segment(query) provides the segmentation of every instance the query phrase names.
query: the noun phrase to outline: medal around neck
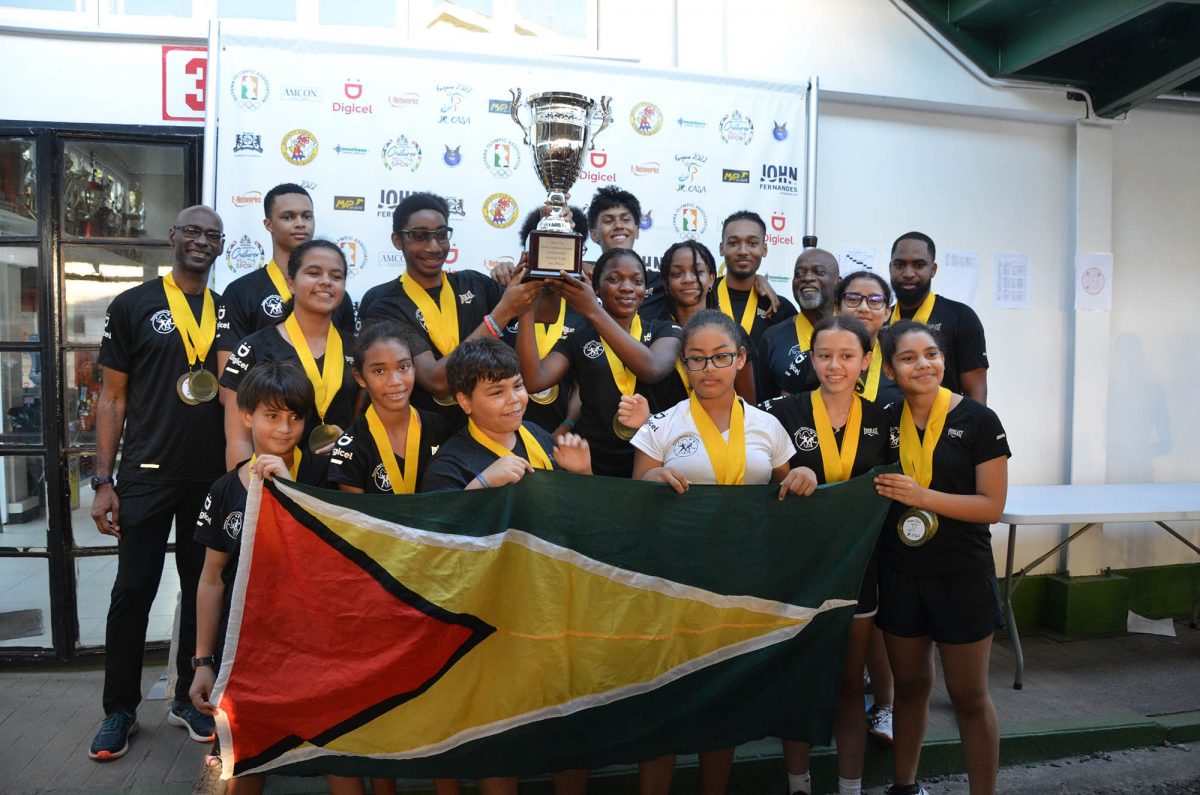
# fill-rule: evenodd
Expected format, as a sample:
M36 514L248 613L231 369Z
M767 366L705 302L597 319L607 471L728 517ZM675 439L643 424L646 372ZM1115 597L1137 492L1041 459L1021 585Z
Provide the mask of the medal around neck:
M314 428L310 434L308 441L308 445L311 452L315 453L337 441L341 434L339 430L336 426L324 423L321 423Z
M540 405L552 405L558 399L560 392L559 384L555 384L549 388L535 393L529 393L529 399Z
M912 547L918 547L924 545L936 535L938 528L938 518L936 514L928 510L911 507L903 513L897 525L898 536L903 544Z
M192 406L199 405L201 401L194 396L191 390L192 386L191 381L192 373L188 372L183 374L177 379L176 388L177 395L184 404Z
M526 104L532 114L529 128L520 119L522 90L509 90L512 97L510 109L512 119L524 131L524 144L532 146L535 172L548 192L547 202L552 208L529 236L529 278L548 278L566 275L582 279L583 236L574 230L572 215L567 205L567 195L580 174L585 153L594 149L595 138L611 123L610 97L602 96L599 103L600 125L593 133L592 124L595 118L596 101L580 94L558 91L530 95Z
M189 373L188 388L191 396L199 402L207 402L212 400L218 395L218 382L216 376L212 373L202 368Z
M434 396L434 401L438 406L448 407L456 405L456 401L453 395L445 396L444 397Z
M614 415L612 423L612 429L616 436L624 441L630 441L636 434L638 429L627 426L620 421L618 415Z

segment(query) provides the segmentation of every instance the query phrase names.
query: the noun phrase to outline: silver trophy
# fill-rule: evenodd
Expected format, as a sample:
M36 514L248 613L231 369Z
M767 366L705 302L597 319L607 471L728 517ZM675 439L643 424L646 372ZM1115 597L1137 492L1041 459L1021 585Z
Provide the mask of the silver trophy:
M522 94L520 89L511 90L511 118L524 131L524 144L532 144L534 168L547 192L547 203L552 207L529 238L529 276L537 278L564 275L582 276L583 236L574 231L571 213L567 205L567 194L579 176L586 152L594 148L595 137L611 123L611 97L602 96L600 100L600 127L593 132L592 125L596 101L588 97L570 92L546 92L532 95L526 100L532 116L529 128L522 122L519 114Z

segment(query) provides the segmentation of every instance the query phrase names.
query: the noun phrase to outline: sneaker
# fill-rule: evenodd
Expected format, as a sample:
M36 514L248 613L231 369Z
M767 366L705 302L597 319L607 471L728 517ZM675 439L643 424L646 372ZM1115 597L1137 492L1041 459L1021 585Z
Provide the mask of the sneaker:
M97 761L112 761L125 755L129 747L129 737L139 729L135 711L117 710L105 717L94 739L89 752L90 758Z
M222 763L219 757L211 756L206 756L203 765L203 771L193 785L191 795L223 795L226 791L226 782L221 781Z
M908 787L901 787L897 785L892 785L886 790L885 795L929 795L929 793L924 787L918 786L915 790Z
M868 734L890 748L893 742L893 711L891 706L872 707L867 716Z
M184 702L177 700L173 702L167 717L168 723L187 729L190 738L198 742L212 742L215 738L215 722L213 717L200 712L191 702Z

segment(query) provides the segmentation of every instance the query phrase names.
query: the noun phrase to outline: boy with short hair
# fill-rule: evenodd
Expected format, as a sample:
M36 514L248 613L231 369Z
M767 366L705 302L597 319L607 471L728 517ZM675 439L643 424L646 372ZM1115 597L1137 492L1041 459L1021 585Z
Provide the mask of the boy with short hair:
M534 469L561 469L581 474L591 474L591 460L587 442L575 434L562 434L556 443L540 426L522 421L528 401L516 353L498 339L476 338L463 343L447 358L446 373L450 388L459 406L468 417L468 425L444 443L430 462L421 484L422 492L497 487L517 482Z

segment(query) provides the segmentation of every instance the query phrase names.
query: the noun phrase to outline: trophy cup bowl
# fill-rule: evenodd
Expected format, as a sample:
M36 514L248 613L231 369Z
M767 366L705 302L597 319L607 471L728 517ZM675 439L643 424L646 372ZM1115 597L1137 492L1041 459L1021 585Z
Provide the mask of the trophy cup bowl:
M596 101L586 96L569 92L547 92L531 95L526 104L530 111L531 120L528 127L520 120L522 90L512 89L511 117L524 133L524 144L532 146L534 168L547 193L547 203L551 208L538 224L529 241L529 276L537 279L568 274L582 279L582 257L583 237L574 231L571 214L566 205L568 192L578 178L587 152L594 148L595 137L611 123L610 97L602 96L600 102L600 127L593 132L592 126Z

